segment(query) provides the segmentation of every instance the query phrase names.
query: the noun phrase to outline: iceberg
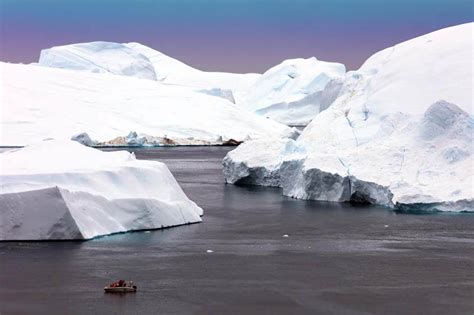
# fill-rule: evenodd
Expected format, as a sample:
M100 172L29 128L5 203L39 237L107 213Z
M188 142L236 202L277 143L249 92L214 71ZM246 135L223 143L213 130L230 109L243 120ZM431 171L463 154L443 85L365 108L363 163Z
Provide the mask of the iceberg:
M326 109L336 97L342 85L345 69L344 64L320 61L313 57L306 59L289 59L266 71L255 83L242 102L242 106L261 115L288 125L297 126L305 126L320 112Z
M402 211L474 211L473 138L474 123L473 112L473 44L472 35L474 22L440 30L399 44L377 53L368 59L359 70L347 73L336 99L327 109L317 115L305 129L297 140L275 141L267 140L249 141L229 153L224 160L224 175L228 183L265 185L281 187L284 195L296 198L340 202L350 202L382 205Z
M90 148L73 141L48 140L20 149L7 151L0 154L1 171L0 176L0 240L85 240L108 234L137 230L162 228L191 223L201 222L202 209L189 199L184 193L165 164L160 162L136 160L134 155L125 151L105 152Z
M291 155L293 159L303 158L306 152L303 147L298 146L297 142L292 139L274 139L270 141L265 138L260 140L248 141L238 146L237 149L230 151L223 160L223 172L227 183L236 184L246 184L276 187L281 187L280 167L284 159Z
M79 70L97 73L106 73L129 76L146 79L157 80L153 65L148 58L123 44L107 42L93 42L91 43L83 43L71 45L53 47L49 49L42 50L40 56L38 64L42 66L68 69Z
M74 139L85 144L101 146L117 145L122 146L153 145L163 145L224 144L231 140L241 142L247 139L295 137L296 130L245 110L223 97L200 92L194 88L125 76L27 65L0 63L0 71L2 75L2 114L0 118L0 146L20 146L50 138L65 140Z
M253 73L245 74L201 71L151 48L136 42L128 43L98 42L87 42L54 47L42 50L38 64L41 66L102 73L107 73L155 80L169 84L193 87L200 91L222 90L225 98L229 98L229 91L233 94L232 99L242 97L261 75Z
M293 126L301 126L306 125L321 111L327 108L336 97L342 85L345 69L344 64L320 61L315 58L286 60L262 74L249 73L245 74L201 71L149 47L138 43L88 42L54 47L42 50L38 64L41 66L99 73L106 73L154 80L171 85L178 85L193 88L198 92L224 98L250 111L285 124Z

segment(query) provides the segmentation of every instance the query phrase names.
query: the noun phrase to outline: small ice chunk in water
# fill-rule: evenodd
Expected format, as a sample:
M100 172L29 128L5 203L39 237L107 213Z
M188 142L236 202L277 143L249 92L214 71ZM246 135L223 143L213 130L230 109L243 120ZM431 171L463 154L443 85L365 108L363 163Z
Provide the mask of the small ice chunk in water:
M281 237L288 238L290 236L287 234L285 234Z
M151 233L151 231L147 230L149 231L145 231L144 233Z
M208 253L213 253L214 251L209 249L205 251Z
M390 226L388 225L384 225L385 228L388 228Z

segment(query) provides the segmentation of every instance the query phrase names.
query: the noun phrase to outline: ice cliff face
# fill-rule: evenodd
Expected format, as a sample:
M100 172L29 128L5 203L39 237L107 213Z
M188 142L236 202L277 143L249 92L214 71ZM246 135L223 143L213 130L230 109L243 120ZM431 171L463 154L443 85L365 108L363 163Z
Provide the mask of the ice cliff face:
M271 143L267 141L249 142L229 153L224 162L226 180L230 183L252 183L282 187L285 195L297 198L345 202L349 201L377 204L404 210L474 211L473 145L472 88L473 48L471 23L445 29L425 35L384 50L369 58L358 71L348 73L334 103L314 118L291 147L298 147L303 154L295 154L293 150L287 151L288 143ZM260 163L256 152L269 152L264 163ZM254 174L272 174L271 180Z
M306 59L293 59L287 60L265 72L255 83L243 101L242 105L248 109L254 111L258 114L289 125L306 125L321 111L327 108L337 95L342 84L342 79L345 73L345 66L342 64L319 61L314 57ZM325 88L329 85L328 89Z
M136 160L133 154L126 152L102 152L71 141L53 141L49 140L18 150L8 151L0 154L1 171L0 176L0 240L50 240L89 239L97 236L134 230L162 228L201 221L202 209L187 198L165 164L158 162Z
M274 139L273 141L263 140L249 141L242 144L235 150L228 153L223 161L224 168L223 169L226 181L233 184L249 184L278 187L281 186L280 167L284 159L290 156L294 159L305 157L305 152L303 148L299 147L295 141L291 139Z

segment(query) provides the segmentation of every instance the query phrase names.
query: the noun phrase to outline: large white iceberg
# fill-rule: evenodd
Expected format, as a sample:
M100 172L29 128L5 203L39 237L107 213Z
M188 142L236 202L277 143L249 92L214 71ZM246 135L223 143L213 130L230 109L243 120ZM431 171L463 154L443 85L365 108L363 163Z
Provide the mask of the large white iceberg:
M474 211L473 110L473 22L444 29L407 41L377 53L368 59L358 71L348 73L337 99L328 109L316 116L297 141L290 140L268 141L263 140L247 142L228 154L224 161L224 173L228 183L251 183L282 187L285 195L297 198L345 202L349 201L377 204L404 210Z
M150 79L173 85L179 85L196 88L200 92L224 98L262 116L270 118L288 125L307 125L315 115L326 108L335 98L342 84L345 68L343 64L320 61L314 57L306 59L293 59L287 60L267 71L263 75L252 73L244 74L201 71L149 47L138 43L88 42L54 47L42 50L38 65L43 66L131 76Z
M289 59L265 72L255 83L244 99L242 106L261 115L289 125L305 126L321 111L325 109L330 105L337 95L341 86L345 72L344 64L320 61L313 57L306 59Z
M88 239L101 235L134 230L163 228L201 221L202 209L188 199L164 163L159 162L136 160L134 155L125 151L113 152L102 152L71 141L50 140L41 142L21 149L9 151L0 154L0 240L45 240Z
M135 77L153 80L157 79L153 65L148 58L131 48L123 44L108 42L95 42L91 43L83 43L71 45L53 47L49 49L42 49L39 60L39 65L50 67L87 71L98 73L108 73Z
M23 145L43 140L44 138L67 139L86 133L88 137L78 136L100 145L146 145L169 144L221 144L231 139L238 141L261 138L288 137L294 135L295 130L242 109L224 98L200 92L193 88L124 76L42 67L34 65L24 65L0 63L0 72L2 76L0 129L0 145Z
M261 75L253 73L245 74L201 71L151 48L138 43L88 42L54 47L42 50L38 64L42 66L78 70L83 70L91 72L106 72L114 74L157 80L165 83L198 88L204 92L208 90L223 90L222 94L229 99L228 94L232 94L232 99L240 99Z

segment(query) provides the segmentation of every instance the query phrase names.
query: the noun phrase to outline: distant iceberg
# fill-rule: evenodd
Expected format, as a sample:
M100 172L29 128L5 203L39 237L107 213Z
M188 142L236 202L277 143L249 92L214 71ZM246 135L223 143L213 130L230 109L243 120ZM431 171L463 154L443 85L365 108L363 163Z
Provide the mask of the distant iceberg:
M146 79L157 80L153 65L148 58L131 48L123 44L108 42L93 42L91 43L85 43L54 47L42 50L40 56L38 64L42 66L75 70L87 71L97 73L108 73L129 76Z
M159 81L163 83L196 88L196 91L224 98L250 111L260 115L288 125L306 125L321 111L327 108L337 95L342 84L345 68L344 64L320 61L314 57L306 59L289 59L271 68L262 75L253 73L245 74L201 71L151 48L139 43L130 43L90 42L53 47L42 51L38 64L41 66L129 76Z
M38 64L42 66L75 70L80 70L98 73L107 73L142 78L159 81L163 83L197 88L197 90L218 90L229 91L233 93L232 99L239 99L251 88L260 75L255 73L245 74L201 71L149 47L138 43L88 42L54 47L42 50Z

